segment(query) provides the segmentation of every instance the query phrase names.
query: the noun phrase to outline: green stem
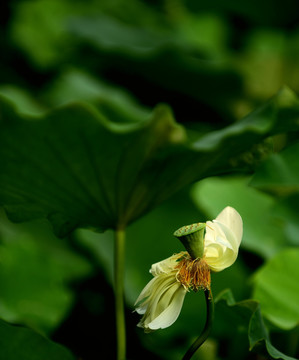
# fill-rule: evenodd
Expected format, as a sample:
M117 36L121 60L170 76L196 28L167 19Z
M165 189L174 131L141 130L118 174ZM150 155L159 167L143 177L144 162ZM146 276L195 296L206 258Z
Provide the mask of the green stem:
M214 304L211 290L209 291L207 290L203 293L205 293L206 304L207 308L207 316L205 325L203 330L201 334L195 341L188 350L184 356L182 360L189 360L203 343L204 343L208 336L211 329L214 315Z
M115 305L116 327L117 356L117 360L125 360L126 356L126 335L125 322L124 299L124 277L125 259L125 229L115 229L115 245L114 268L115 292Z

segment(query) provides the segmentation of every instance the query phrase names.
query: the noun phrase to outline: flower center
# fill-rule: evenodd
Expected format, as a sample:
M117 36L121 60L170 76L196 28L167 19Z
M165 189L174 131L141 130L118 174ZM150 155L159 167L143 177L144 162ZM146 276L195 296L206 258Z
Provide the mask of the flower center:
M188 290L198 291L200 289L206 290L210 290L211 279L210 274L210 269L204 258L192 259L189 254L185 254L179 261L178 265L174 268L178 270L176 276L177 280Z

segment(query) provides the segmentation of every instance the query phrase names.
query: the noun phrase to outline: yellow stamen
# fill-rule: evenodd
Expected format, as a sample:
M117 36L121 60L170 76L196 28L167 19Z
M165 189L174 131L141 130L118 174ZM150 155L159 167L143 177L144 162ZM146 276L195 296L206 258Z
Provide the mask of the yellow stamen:
M175 269L178 269L176 276L177 280L188 290L198 291L200 289L206 290L210 290L210 286L211 282L209 266L203 258L192 259L189 254L185 254L180 260L178 264Z

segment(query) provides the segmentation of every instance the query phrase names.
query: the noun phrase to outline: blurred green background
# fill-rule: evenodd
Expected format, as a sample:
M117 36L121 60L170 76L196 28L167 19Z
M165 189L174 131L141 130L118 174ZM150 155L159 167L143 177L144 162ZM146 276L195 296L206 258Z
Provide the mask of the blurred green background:
M147 117L157 103L166 103L171 107L177 122L184 125L190 138L233 124L273 96L285 85L299 95L299 9L297 0L274 1L168 0L141 1L107 0L55 0L13 1L0 2L1 45L0 96L14 104L20 115L34 118L47 113L50 109L78 100L91 104L107 117L116 122L137 122ZM194 338L200 333L205 321L205 307L203 294L188 293L180 317L171 328L147 335L136 327L139 316L132 312L135 299L151 277L148 271L152 264L182 250L182 246L171 234L182 225L212 219L227 205L235 207L244 219L244 235L238 260L232 267L212 277L212 286L215 296L229 287L237 301L248 299L258 300L273 344L282 352L295 358L299 356L299 277L298 195L299 191L298 132L271 138L264 154L248 153L248 162L255 164L247 173L208 178L185 188L129 227L127 236L125 284L128 340L128 359L180 359ZM63 240L54 237L50 224L44 219L18 224L9 223L3 211L0 217L0 317L11 323L24 324L66 346L80 359L93 360L109 352L109 359L115 357L115 339L112 273L113 250L112 231L100 233L79 229ZM216 306L215 324L210 338L194 358L206 360L245 359L262 359L270 356L249 351L247 322L222 303Z

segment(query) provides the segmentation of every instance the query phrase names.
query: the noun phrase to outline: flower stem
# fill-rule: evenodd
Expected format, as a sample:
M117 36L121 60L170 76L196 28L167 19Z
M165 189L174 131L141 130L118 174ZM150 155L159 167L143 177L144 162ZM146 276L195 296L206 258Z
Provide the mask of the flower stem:
M208 336L211 329L214 315L214 304L211 290L207 290L203 293L205 293L206 304L207 308L207 316L205 325L203 330L201 334L195 341L188 350L184 356L182 360L189 360L203 343L204 343Z
M124 278L125 238L125 229L115 229L115 244L114 267L115 295L115 305L116 327L117 356L117 360L125 360L126 356L126 334L125 323L124 300Z

